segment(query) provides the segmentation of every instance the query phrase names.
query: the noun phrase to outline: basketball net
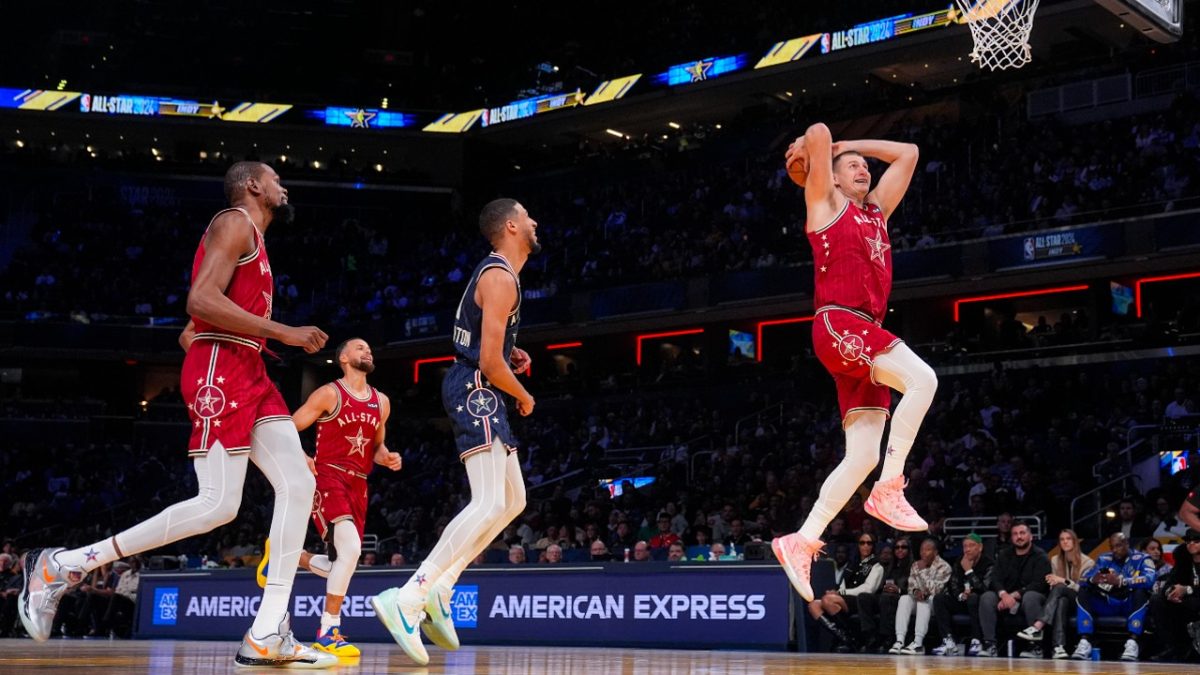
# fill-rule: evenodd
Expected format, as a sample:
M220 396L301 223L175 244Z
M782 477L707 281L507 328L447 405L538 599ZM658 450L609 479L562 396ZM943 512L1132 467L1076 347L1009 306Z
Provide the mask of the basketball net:
M997 70L1022 67L1032 59L1029 37L1039 0L955 0L959 13L959 23L965 22L969 26L975 46L970 55L971 59L982 67Z

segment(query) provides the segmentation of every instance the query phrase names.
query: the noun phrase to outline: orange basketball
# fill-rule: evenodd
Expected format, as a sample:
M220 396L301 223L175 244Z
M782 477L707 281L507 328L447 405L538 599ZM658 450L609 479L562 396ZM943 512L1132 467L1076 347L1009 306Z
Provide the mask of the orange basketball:
M807 177L807 159L802 157L796 157L786 166L789 177L797 186L804 187Z

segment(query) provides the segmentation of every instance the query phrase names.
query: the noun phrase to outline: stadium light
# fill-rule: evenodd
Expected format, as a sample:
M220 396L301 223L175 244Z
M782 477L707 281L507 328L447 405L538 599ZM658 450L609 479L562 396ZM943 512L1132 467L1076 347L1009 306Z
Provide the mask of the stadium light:
M609 128L604 131L610 135L620 138L626 138L625 134L619 131Z
M1200 277L1200 272L1194 272L1171 275L1152 277L1145 277L1135 281L1135 296L1136 316L1140 319L1143 315L1142 290L1143 284L1155 283L1178 280Z
M419 379L420 367L425 364L454 361L455 357L453 356L445 356L441 357L434 357L418 359L414 360L413 367L413 383L415 384L419 383Z
M1025 291L960 298L954 301L953 319L955 323L960 321L960 309L963 304L987 301L991 300L1038 296L1087 290L1090 286L1083 284Z

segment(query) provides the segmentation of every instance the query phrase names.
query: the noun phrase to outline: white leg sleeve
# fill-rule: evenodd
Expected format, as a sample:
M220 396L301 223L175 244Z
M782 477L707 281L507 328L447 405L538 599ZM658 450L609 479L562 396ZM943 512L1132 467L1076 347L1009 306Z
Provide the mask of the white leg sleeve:
M275 632L288 608L288 601L304 542L315 489L315 479L308 468L296 428L291 421L278 420L261 424L253 430L250 457L271 483L275 493L274 509L270 527L271 547L267 583L262 603L252 629L253 634L261 637Z
M800 531L807 540L818 540L829 522L833 520L853 494L877 465L879 460L880 445L886 423L886 415L879 411L861 411L850 417L845 426L846 450L845 457L827 478L821 488L818 499Z
M505 507L507 448L496 438L490 450L470 456L464 462L471 492L471 499L467 506L448 524L437 543L404 587L415 592L425 592L433 582L439 579L454 561L465 555L473 557L477 541L493 528L495 522L503 516Z
M355 524L347 519L334 523L333 530L333 541L337 554L337 560L333 562L327 583L327 593L331 595L345 596L352 576L355 570L361 554L361 544Z
M135 555L192 536L210 531L234 519L240 507L243 486L248 462L245 454L230 456L217 441L206 455L196 458L193 462L199 488L197 496L170 506L151 518L110 538L79 549L59 553L56 558L60 563L83 567L86 572L125 556Z
M880 481L887 481L903 474L905 460L914 442L922 422L933 400L937 387L937 376L931 368L904 344L900 343L889 351L876 357L872 371L875 380L898 391L903 395L893 414L888 443L888 450L880 477Z
M526 491L520 462L516 453L511 453L506 457L505 486L505 511L473 544L470 550L457 557L445 571L440 580L443 585L452 588L466 568L504 529L510 523L524 511L526 504Z

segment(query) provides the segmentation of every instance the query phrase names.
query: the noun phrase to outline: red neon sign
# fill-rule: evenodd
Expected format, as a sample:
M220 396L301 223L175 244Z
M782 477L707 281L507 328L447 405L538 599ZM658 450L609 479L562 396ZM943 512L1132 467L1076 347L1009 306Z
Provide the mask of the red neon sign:
M1135 281L1135 295L1136 315L1139 319L1143 316L1142 301L1142 285L1144 284L1178 280L1200 277L1200 272L1195 272L1191 273L1187 273L1163 276L1142 278Z
M642 362L642 348L644 340L695 334L699 334L704 332L704 328L697 328L693 329L687 329L667 332L638 335L636 339L637 346L636 357L636 362L639 367Z
M419 379L420 367L425 364L452 361L456 358L453 356L444 356L442 357L436 357L416 359L413 364L413 380L414 384L419 383Z
M790 324L806 322L810 322L814 320L815 316L807 316L782 319L762 321L756 324L756 361L760 363L763 359L763 328L767 326Z
M1078 285L1058 287L1016 292L962 298L954 300L954 322L960 322L960 305L991 300L1038 296L1059 293L1087 290L1090 286L1083 284Z

